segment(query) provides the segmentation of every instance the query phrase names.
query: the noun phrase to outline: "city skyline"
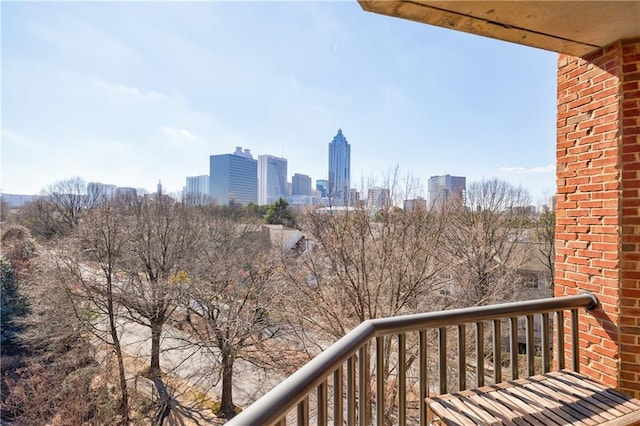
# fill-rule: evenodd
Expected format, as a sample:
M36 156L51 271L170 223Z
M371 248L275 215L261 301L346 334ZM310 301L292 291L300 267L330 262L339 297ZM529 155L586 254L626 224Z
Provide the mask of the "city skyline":
M355 2L250 3L227 2L177 3L32 3L4 2L2 6L2 193L34 194L59 180L79 175L86 180L153 190L160 179L167 193L181 191L186 177L207 174L208 156L244 145L257 153L287 158L289 170L311 176L314 181L327 179L326 142L341 127L358 153L352 158L351 187L374 178L379 182L396 166L420 179L424 191L430 175L464 175L470 181L496 177L528 188L534 201L555 190L555 114L556 54L368 13Z
M179 190L170 192L177 199L193 199L192 201L202 202L206 199L213 199L217 204L221 193L228 192L231 198L224 198L223 204L227 204L234 199L229 188L237 183L229 176L235 172L227 160L231 155L250 159L258 164L254 167L256 171L255 189L258 205L269 205L281 198L287 199L300 195L310 196L314 195L311 190L312 182L316 182L315 191L319 197L317 202L321 203L321 198L327 198L326 203L331 197L318 195L321 191L316 187L321 182L330 188L329 179L314 179L306 174L296 173L287 180L287 159L268 154L259 154L255 160L249 148L235 147L234 153L214 154L209 156L209 175L185 176L185 185ZM447 199L452 191L461 191L463 199L466 186L466 177L446 174L429 177L426 184L420 183L409 196L425 197L432 207L439 195ZM329 144L329 170L332 166L331 157L344 157L346 153L337 151L346 150L347 156L339 160L334 158L333 162L343 165L350 162L350 145L344 136L341 127ZM154 192L148 188L131 186L117 186L110 183L87 181L87 194L96 191L96 187L100 187L99 191L134 190L142 194ZM387 197L389 188L377 186L371 179L368 187L362 180L359 187L350 186L348 194L354 191L362 197L365 193L369 194L363 199L370 201L371 195L379 205L380 191L386 191ZM225 181L213 186L214 158L218 160L225 159ZM296 179L302 180L297 185L310 188L305 191L296 191ZM548 199L529 200L541 206L548 201ZM246 189L252 186L253 182L240 184ZM25 195L30 196L38 194L15 194L3 192L8 195ZM247 173L241 172L241 180L246 180ZM158 192L162 187L161 178L157 184ZM243 199L239 204L245 204L252 201ZM413 201L405 198L404 202ZM327 174L331 177L331 171Z

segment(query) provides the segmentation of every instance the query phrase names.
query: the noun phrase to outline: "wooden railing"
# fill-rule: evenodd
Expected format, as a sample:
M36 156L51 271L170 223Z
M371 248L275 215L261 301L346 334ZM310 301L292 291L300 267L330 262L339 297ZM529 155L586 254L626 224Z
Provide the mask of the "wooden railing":
M511 379L550 371L553 352L558 369L565 368L565 320L570 326L571 367L575 371L579 371L578 334L578 308L593 309L597 304L597 298L587 291L578 295L402 316L365 321L247 408L227 424L232 425L308 424L313 419L317 424L356 425L385 424L385 419L402 426L412 417L422 425L427 425L427 408L425 400L429 395L447 393L451 388L468 389L468 379L475 379L475 387L482 387L486 381L501 382L505 373ZM556 349L552 351L551 324L554 320L557 325ZM437 371L437 385L430 385L429 371ZM540 324L539 336L535 335L534 324ZM457 383L448 383L452 375L457 375ZM428 350L433 344L438 347L437 353ZM526 353L518 354L523 347ZM509 356L503 360L503 352Z

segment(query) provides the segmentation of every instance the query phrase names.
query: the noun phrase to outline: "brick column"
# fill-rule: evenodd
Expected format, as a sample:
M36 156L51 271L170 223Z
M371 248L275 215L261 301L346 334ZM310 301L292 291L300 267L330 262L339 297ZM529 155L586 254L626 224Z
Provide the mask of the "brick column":
M640 39L620 41L584 58L559 55L558 67L556 259L555 296L570 295L582 290L590 290L596 294L601 303L594 312L580 312L581 373L640 398Z

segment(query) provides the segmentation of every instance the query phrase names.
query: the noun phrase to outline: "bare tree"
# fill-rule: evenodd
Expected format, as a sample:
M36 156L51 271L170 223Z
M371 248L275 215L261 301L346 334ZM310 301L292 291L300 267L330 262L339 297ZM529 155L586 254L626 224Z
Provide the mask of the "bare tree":
M445 268L445 259L441 257L438 248L445 229L445 218L422 208L404 210L395 206L419 191L419 182L410 175L401 179L397 165L387 175L382 187L389 196L384 198L393 201L393 205L386 203L373 215L373 211L363 203L347 211L329 209L306 213L304 228L313 248L294 260L287 259L289 278L304 295L301 299L310 301L317 309L318 327L328 331L335 338L341 337L350 329L364 320L396 315L406 312L412 312L441 287L441 273ZM316 316L304 315L311 320Z
M2 254L15 266L22 267L38 254L39 248L28 229L19 225L11 225L3 229L0 240L1 242Z
M14 215L11 211L11 209L8 202L3 198L5 197L0 196L0 222L7 223L8 223L14 220Z
M16 216L16 222L24 226L30 230L33 235L41 240L50 240L57 236L63 235L66 231L67 227L62 221L57 213L55 206L47 199L43 197L35 200L25 205Z
M271 314L283 302L281 293L273 278L274 265L268 232L255 225L241 224L230 219L209 214L201 227L206 237L203 241L198 254L199 265L191 279L189 295L187 299L192 329L208 349L212 345L220 362L222 389L220 413L227 418L234 417L236 408L232 391L234 362L253 349L262 348L262 343L279 335L280 329Z
M57 182L49 187L46 192L47 197L54 207L60 219L68 228L72 228L78 225L80 217L85 210L95 205L98 199L96 195L87 192L87 183L80 177L74 177Z
M114 420L117 414L110 409L113 405L105 378L105 373L95 361L92 346L86 337L84 324L77 319L63 286L59 284L54 266L55 260L48 252L40 255L29 265L29 270L20 275L19 289L29 301L29 312L23 321L24 328L18 336L24 351L17 366L3 359L3 384L2 419L18 424L105 424Z
M80 177L73 177L68 179L56 182L43 191L38 199L27 204L17 215L17 221L30 229L34 236L41 237L48 240L58 236L64 236L79 223L82 213L97 204L100 200L97 194L88 192L86 182Z
M121 291L117 287L116 276L128 239L128 226L122 203L117 200L106 200L105 202L85 212L82 223L77 226L75 234L69 239L66 252L60 256L60 263L67 290L77 304L76 311L79 319L87 321L90 330L105 343L112 347L117 359L120 393L119 412L121 416L121 424L129 424L129 395L127 387L124 362L119 331L117 326L118 308L116 301ZM87 317L86 311L95 312L98 316L97 324L93 316ZM106 336L103 324L103 317L107 319Z
M555 211L549 211L540 215L536 222L536 237L539 253L541 254L544 267L547 269L549 278L553 283L554 273L555 251Z
M443 242L452 259L451 275L454 285L452 291L459 296L455 299L462 305L479 305L514 298L520 279L517 272L526 259L523 253L523 237L531 221L528 209L529 195L523 188L513 186L503 180L493 179L472 183L467 189L466 194L467 206L449 206L450 224Z
M130 319L151 329L151 355L148 375L153 378L160 377L161 373L160 360L160 343L163 327L178 305L178 300L183 289L178 278L181 272L188 270L195 252L195 232L188 214L188 207L164 195L155 198L145 197L131 200L127 210L130 217L129 228L129 238L126 245L122 265L125 276L123 281L122 296L119 301L127 309Z
M442 283L441 273L445 270L446 259L441 256L439 247L445 228L444 217L421 208L403 210L396 207L379 210L372 221L370 209L361 205L349 211L321 210L307 214L304 228L310 240L310 249L297 256L286 258L284 266L288 280L296 291L296 310L292 316L309 339L312 351L321 349L365 320L435 309L438 305ZM393 354L393 339L385 339L385 358L383 375L388 379L396 370L397 359ZM396 395L388 393L386 422L391 422L391 410L397 402ZM402 197L394 196L396 186L391 184L390 199L404 199L410 191L405 191ZM402 184L398 178L390 183ZM413 179L407 179L405 183L413 184Z

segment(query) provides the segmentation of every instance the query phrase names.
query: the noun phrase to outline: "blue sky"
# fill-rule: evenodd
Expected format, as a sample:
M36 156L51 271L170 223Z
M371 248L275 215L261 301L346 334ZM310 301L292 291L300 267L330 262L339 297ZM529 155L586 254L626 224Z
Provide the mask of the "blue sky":
M170 192L182 189L186 176L208 174L208 155L230 153L237 146L249 148L256 159L258 154L284 155L288 160L288 174L305 173L315 180L327 178L328 144L341 127L352 148L352 181L380 181L394 166L419 178L425 187L428 176L446 174L467 176L467 181L497 177L528 188L535 203L555 191L556 54L536 49L365 12L357 2L113 2L2 2L2 177L0 188L5 193L35 194L55 181L75 176L94 181L154 190L159 179Z

